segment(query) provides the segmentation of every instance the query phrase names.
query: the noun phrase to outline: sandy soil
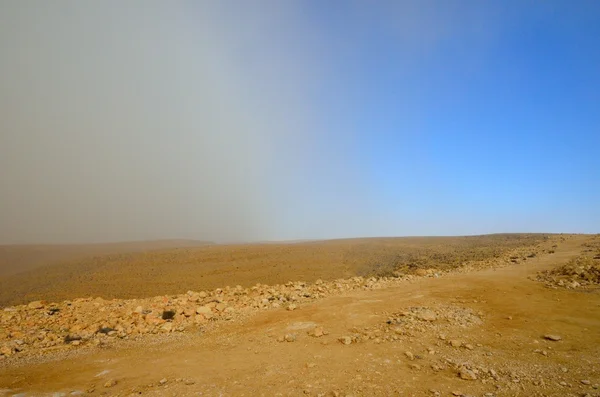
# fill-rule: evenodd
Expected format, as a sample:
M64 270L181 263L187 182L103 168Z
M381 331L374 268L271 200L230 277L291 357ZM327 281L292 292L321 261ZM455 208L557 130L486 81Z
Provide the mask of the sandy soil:
M527 277L562 264L582 253L582 244L596 237L573 236L560 243L553 254L545 254L508 267L419 279L387 289L357 291L316 300L289 311L282 308L259 313L247 319L220 323L199 332L153 337L104 349L87 350L72 354L4 365L0 370L0 387L6 395L62 395L84 393L94 395L224 396L228 395L267 396L331 395L350 396L396 395L413 396L598 396L600 380L600 294L597 289L575 290L549 288ZM409 323L405 333L395 335L394 321L408 317L412 309L420 313L438 313L435 320ZM362 335L361 340L346 345L339 342L340 337ZM317 338L306 334L318 325L328 334ZM294 335L294 342L278 342L285 335ZM560 341L546 340L545 335L560 336ZM388 338L391 332L397 339Z

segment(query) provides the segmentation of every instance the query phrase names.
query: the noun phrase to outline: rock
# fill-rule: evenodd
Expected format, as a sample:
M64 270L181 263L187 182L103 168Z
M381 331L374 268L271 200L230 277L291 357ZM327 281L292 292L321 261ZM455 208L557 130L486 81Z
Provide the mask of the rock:
M197 314L203 314L201 315L208 314L212 314L212 311L210 307L206 306L201 306L197 308L196 311Z
M309 335L317 338L321 337L326 334L325 333L324 329L321 327L317 327L312 330L308 332Z
M462 344L462 342L458 340L450 340L449 343L452 347L460 347Z
M420 370L421 368L421 366L417 364L413 364L415 363L411 364L410 363L409 367L414 370Z
M5 356L11 356L13 353L13 349L10 347L6 345L4 345L0 347L0 354L4 355Z
M431 310L425 310L418 313L417 318L418 318L423 321L433 321L437 319L437 317L436 313Z
M546 340L554 341L558 341L562 340L562 337L558 335L552 334L543 335Z
M590 385L591 383L591 381L589 380L581 380L580 382L585 385Z
M169 381L165 378L164 378L160 380L159 383L160 385L164 385Z
M475 373L467 368L461 367L458 374L459 374L460 378L464 380L477 380L477 377Z
M288 311L292 311L296 309L297 306L295 304L292 304L288 305L287 309Z
M187 385L194 385L195 383L195 381L191 379L186 379L185 381L184 379L184 384Z
M349 336L343 336L339 338L339 340L342 344L346 345L350 345L352 342L352 338Z
M407 358L412 361L413 359L414 361L414 356L412 352L408 351L407 351L404 353Z
M44 303L41 301L35 301L31 302L26 306L30 309L41 309L44 307Z
M284 336L284 340L287 342L295 342L297 338L295 334L287 334Z
M117 383L117 381L113 379L109 380L104 384L105 389L106 388L109 388L115 386Z

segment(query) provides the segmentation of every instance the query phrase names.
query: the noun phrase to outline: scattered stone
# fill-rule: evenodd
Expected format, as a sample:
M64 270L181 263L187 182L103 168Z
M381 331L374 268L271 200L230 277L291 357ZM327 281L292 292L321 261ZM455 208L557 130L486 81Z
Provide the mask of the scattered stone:
M117 381L113 379L110 379L112 380L108 380L105 384L104 382L104 387L107 388L109 388L115 386L117 383Z
M339 338L339 340L342 344L346 345L350 345L352 342L352 338L349 336L343 336Z
M287 334L284 336L284 340L287 342L295 342L297 338L296 334Z
M31 302L26 306L30 309L41 309L44 307L44 303L41 301L35 301Z
M111 372L111 370L104 370L95 375L95 377L101 377Z
M165 378L164 378L160 380L159 383L160 385L164 385L169 381Z
M317 327L312 330L308 332L309 335L318 338L323 336L326 334L323 328L321 327Z
M197 308L196 311L197 314L211 314L212 312L211 308L206 306L201 306Z
M558 335L552 334L543 335L546 340L554 341L558 341L562 340L562 337Z
M581 380L580 382L585 385L590 385L591 383L591 381L589 380Z
M404 353L407 358L412 361L413 359L414 361L414 356L412 352L408 351L407 351Z
M464 367L461 367L459 370L459 377L464 380L477 380L477 378L476 374L472 371Z
M287 310L290 311L292 311L296 309L296 305L295 304L291 304L287 306Z
M431 310L425 310L418 313L417 318L424 321L433 321L437 319L437 316L435 312Z

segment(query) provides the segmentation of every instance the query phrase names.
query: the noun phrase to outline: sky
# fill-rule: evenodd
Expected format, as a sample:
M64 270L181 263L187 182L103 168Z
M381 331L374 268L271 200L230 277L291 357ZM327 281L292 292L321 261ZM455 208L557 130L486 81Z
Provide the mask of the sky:
M0 0L0 244L105 242L162 239L193 239L227 242L381 236L458 235L510 232L600 233L600 1L507 0L503 1L340 1L153 1Z

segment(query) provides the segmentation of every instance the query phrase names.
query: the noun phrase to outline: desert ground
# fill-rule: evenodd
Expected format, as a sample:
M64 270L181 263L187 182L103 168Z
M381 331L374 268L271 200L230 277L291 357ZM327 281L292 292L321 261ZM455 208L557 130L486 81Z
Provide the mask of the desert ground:
M0 265L0 395L37 396L97 395L216 396L600 396L600 235L505 234L484 236L359 239L277 244L155 246L149 243L134 249L121 244L118 250L64 247L70 254L46 247L53 255L31 254L32 246L4 247Z

